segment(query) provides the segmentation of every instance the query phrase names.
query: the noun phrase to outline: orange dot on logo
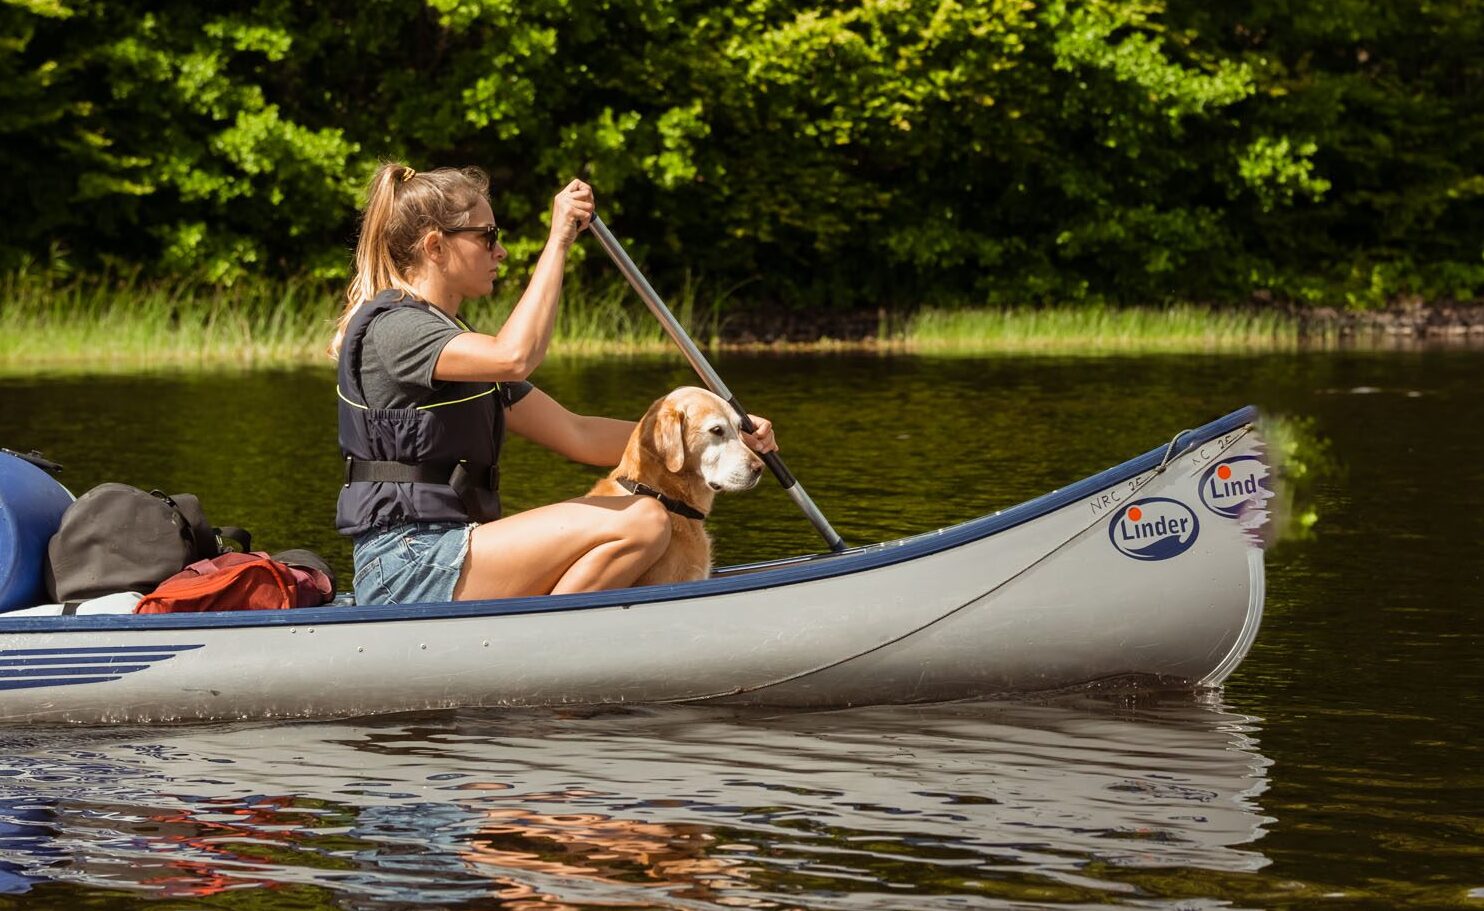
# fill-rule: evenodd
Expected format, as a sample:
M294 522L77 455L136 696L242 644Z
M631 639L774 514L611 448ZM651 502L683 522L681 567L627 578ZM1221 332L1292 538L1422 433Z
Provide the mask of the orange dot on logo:
M1127 515L1130 520L1136 522L1140 521L1142 517L1142 510L1136 506L1129 509Z
M1229 479L1232 473L1230 467L1226 465L1222 465L1217 468L1217 474L1220 479L1225 480Z

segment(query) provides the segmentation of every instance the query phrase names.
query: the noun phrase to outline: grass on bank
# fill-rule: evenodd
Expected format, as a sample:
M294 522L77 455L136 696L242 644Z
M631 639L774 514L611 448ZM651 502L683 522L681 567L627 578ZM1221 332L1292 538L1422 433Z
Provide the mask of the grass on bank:
M91 276L59 282L18 274L0 277L0 366L15 368L33 365L108 369L157 366L329 364L326 350L343 303L342 289L324 283L304 281L262 281L216 286L184 281L152 281L133 276ZM575 354L660 351L668 344L661 328L641 305L635 305L626 286L611 285L591 292L569 288L558 316L553 350ZM476 327L498 328L516 301L512 295L465 307L463 314ZM686 292L673 307L678 317L691 323L694 295Z
M0 277L0 365L22 366L136 367L158 365L294 363L321 356L332 322L320 287L304 282L242 283L225 288L186 281L144 281L135 276L90 276L58 282L21 273Z
M982 352L1080 354L1169 352L1189 353L1287 350L1299 347L1300 335L1299 323L1287 315L1261 311L1227 311L1189 305L1171 307L1115 309L1102 307L1074 308L1068 307L996 309L926 310L912 317L904 333L904 345L918 353L978 353Z
M25 272L0 276L0 366L10 372L35 367L105 370L164 366L329 364L324 352L340 308L340 289L319 282L264 280L217 287L188 281L147 280L131 274L75 277L60 281ZM1299 345L1299 326L1290 317L1256 311L1220 311L1194 306L1135 309L1086 308L926 310L913 315L899 330L883 327L876 337L857 342L825 341L784 346L796 350L876 350L936 354L1071 354L1285 350ZM617 281L595 288L567 286L552 346L552 354L603 355L667 352L673 347L648 311L627 286ZM718 346L724 323L715 302L703 301L695 286L684 286L667 303L700 345ZM515 291L509 290L492 301L469 306L464 313L478 327L496 328L514 303Z

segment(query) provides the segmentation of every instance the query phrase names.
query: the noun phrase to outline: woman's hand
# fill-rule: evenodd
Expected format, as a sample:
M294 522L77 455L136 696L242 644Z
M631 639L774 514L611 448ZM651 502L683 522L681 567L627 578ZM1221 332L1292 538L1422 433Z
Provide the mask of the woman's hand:
M756 428L754 433L741 432L740 435L743 441L752 449L760 454L778 451L778 446L775 439L772 424L768 419L749 414L748 416Z
M559 244L564 250L572 245L581 231L586 229L595 212L595 202L592 188L580 179L574 179L553 198L550 241Z

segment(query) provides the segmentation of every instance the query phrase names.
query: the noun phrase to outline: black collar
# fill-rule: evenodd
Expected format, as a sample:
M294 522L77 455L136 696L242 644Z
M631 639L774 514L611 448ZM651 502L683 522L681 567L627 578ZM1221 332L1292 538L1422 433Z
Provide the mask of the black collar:
M614 480L632 494L652 497L658 500L668 511L684 517L703 521L707 515L683 501L669 496L647 485L625 478L621 477Z

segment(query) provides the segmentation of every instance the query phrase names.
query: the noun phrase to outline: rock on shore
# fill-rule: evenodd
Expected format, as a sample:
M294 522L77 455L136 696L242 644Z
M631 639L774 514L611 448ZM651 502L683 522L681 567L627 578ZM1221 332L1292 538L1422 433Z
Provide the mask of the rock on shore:
M1351 337L1381 336L1394 339L1484 341L1484 305L1450 305L1400 306L1371 311L1351 311L1325 307L1291 311L1304 335Z

